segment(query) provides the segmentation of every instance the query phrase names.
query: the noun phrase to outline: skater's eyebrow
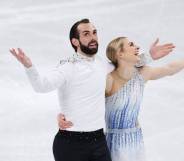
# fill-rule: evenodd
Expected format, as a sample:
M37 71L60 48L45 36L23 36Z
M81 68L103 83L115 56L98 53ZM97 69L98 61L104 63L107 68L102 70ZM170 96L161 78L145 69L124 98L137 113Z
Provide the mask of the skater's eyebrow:
M85 31L82 31L82 33L89 33L91 31L87 30L83 30ZM97 33L97 30L95 29L94 28L93 33Z
M91 31L86 30L81 33L89 33Z

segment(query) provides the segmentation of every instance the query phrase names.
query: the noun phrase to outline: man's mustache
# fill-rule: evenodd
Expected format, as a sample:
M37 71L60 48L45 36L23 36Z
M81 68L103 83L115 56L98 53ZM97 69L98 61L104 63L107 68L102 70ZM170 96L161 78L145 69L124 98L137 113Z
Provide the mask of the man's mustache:
M88 46L94 43L96 44L94 45L98 45L98 42L94 40L92 40L92 41L88 43Z

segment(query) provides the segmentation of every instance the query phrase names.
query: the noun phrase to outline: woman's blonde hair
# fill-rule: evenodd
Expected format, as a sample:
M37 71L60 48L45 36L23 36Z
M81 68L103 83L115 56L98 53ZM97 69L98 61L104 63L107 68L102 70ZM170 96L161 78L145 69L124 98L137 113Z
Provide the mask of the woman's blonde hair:
M124 42L122 41L127 37L119 37L111 41L108 45L106 49L106 55L107 57L112 63L115 67L116 68L118 67L118 63L116 58L116 54L119 49L122 51L123 51Z

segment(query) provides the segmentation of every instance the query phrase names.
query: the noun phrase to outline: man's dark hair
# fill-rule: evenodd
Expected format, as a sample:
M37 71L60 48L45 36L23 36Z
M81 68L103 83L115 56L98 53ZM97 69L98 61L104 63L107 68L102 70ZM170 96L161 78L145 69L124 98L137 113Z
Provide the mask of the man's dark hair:
M78 29L77 29L80 24L85 23L90 23L89 19L83 19L79 21L77 21L71 28L70 33L69 37L70 35L70 40L71 44L75 51L76 53L77 51L77 47L72 44L72 38L80 39L79 38L79 34Z

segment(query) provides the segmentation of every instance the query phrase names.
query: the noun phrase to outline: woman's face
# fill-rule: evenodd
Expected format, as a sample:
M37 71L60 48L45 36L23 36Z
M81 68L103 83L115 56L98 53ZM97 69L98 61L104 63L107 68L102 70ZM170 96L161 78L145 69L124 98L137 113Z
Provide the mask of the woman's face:
M138 55L139 53L139 47L136 45L131 41L129 41L126 37L123 41L123 50L119 52L121 53L119 55L121 56L118 58L125 60L123 61L129 62L134 64L138 62L140 59Z

